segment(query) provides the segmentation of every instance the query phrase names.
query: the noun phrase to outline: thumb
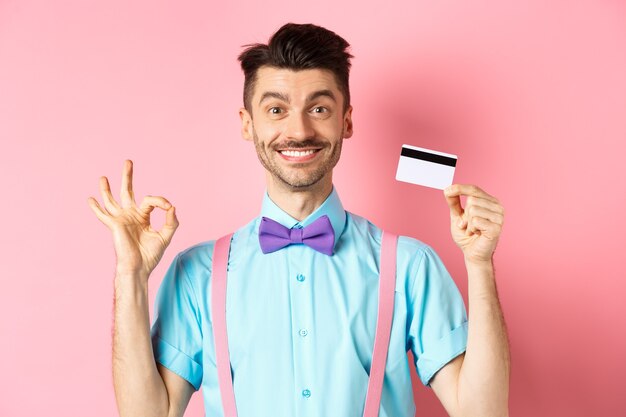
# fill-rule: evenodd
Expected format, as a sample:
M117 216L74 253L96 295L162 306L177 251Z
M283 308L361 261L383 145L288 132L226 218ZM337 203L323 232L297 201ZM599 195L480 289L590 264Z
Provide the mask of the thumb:
M464 211L461 205L460 197L459 195L449 196L444 192L445 197L449 208L451 217L459 217L463 215Z

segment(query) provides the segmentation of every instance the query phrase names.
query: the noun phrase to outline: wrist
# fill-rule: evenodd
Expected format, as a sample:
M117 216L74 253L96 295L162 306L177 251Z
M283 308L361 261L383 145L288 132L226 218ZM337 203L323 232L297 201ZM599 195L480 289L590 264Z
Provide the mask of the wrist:
M148 287L148 282L149 274L143 272L137 271L134 272L117 270L115 276L114 283L116 291L121 288L124 291L134 291L143 292L147 293Z
M492 260L486 260L465 259L468 281L468 297L470 301L470 305L475 304L478 300L489 301L490 305L495 299L497 303L497 292L494 267Z
M493 262L493 258L487 259L480 259L465 257L464 260L467 271L473 270L471 271L484 272L489 272L494 270Z

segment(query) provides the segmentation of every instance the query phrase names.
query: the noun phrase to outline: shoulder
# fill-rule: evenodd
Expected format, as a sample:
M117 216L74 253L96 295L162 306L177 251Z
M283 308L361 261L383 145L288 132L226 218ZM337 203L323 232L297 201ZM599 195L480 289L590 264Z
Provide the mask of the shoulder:
M213 239L197 243L185 249L177 254L174 261L179 263L182 268L191 276L195 276L200 272L210 272L212 268L213 256L215 245L218 239ZM247 242L257 222L257 217L245 225L233 232L231 248L239 248L241 242ZM229 258L232 258L234 254L232 251ZM236 249L234 252L238 252Z
M393 233L398 236L396 252L396 263L398 284L397 285L398 290L403 289L407 292L414 284L416 279L420 277L427 279L436 279L440 276L447 279L448 273L441 259L435 250L430 245L419 239L414 237ZM370 243L374 251L380 250L382 239L383 230L379 227L364 217L348 212L348 224L350 228L350 234L357 239L362 238Z
M426 256L437 255L432 247L417 238L396 234L398 237L397 252L398 260L406 259L420 259ZM359 215L347 211L347 227L351 233L372 239L377 245L381 245L383 230L371 221Z
M358 240L368 239L380 245L383 230L366 218L346 210L346 223L344 232L351 238Z
M175 261L187 271L191 269L207 267L210 268L212 260L214 247L216 240L209 240L195 244L185 249L177 254Z
M404 258L410 259L414 262L421 262L424 258L437 257L435 250L431 246L416 238L408 236L400 235L398 237L397 251L399 259Z

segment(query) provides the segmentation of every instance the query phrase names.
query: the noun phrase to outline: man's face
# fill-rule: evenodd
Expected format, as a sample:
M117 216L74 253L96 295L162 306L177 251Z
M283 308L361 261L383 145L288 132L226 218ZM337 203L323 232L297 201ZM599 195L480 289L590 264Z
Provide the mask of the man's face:
M321 183L328 185L332 183L332 170L339 160L343 139L352 136L351 107L343 112L343 96L338 87L331 71L316 69L295 71L270 67L261 67L257 72L257 78L250 106L250 112L244 109L239 110L242 121L242 136L248 140L253 140L259 159L270 175L272 181L279 182L295 190L307 190Z

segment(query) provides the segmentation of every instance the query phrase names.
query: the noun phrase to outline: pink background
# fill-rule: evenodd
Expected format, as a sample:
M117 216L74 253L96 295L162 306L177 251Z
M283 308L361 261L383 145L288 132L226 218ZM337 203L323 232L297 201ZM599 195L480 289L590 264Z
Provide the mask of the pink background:
M355 134L347 143L334 180L346 207L385 228L426 241L439 252L465 296L467 287L461 255L449 236L447 207L440 192L395 181L394 176L402 142L460 155L455 181L479 185L502 201L508 213L496 259L499 290L510 333L512 353L511 411L513 416L623 416L626 409L626 321L624 248L626 196L623 165L626 131L626 4L616 1L464 1L406 1L373 5L362 1L266 2L237 3L126 1L0 1L0 177L1 202L0 379L0 416L110 416L115 414L110 359L114 257L109 231L97 220L85 202L89 195L99 198L98 177L107 174L117 197L124 158L135 160L135 195L164 195L176 205L181 226L152 279L152 300L166 268L179 250L235 229L258 214L265 182L252 145L240 139L238 114L243 80L236 58L243 44L263 41L284 22L315 22L336 31L353 44L352 88ZM445 416L433 393L414 381L418 416ZM187 416L203 415L200 396L195 395Z

